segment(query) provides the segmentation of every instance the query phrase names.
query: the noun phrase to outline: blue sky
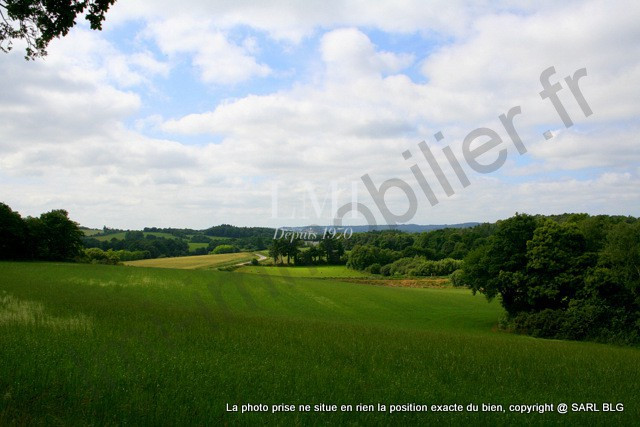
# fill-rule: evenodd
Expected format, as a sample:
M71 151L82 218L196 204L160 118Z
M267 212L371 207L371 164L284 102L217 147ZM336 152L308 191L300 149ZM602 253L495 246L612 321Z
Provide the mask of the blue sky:
M276 226L331 223L339 206L357 201L369 207L379 224L386 221L360 178L367 173L378 189L389 179L403 179L410 191L390 184L383 202L397 217L410 210L406 190L415 194L417 205L411 223L446 223L494 221L517 212L544 213L578 212L640 215L639 191L640 35L640 6L633 1L527 2L445 2L283 1L217 1L119 0L109 13L102 32L91 32L84 23L51 44L47 59L24 62L19 46L0 60L5 87L0 96L0 199L26 216L57 208L66 208L75 220L86 226L132 228L159 226L203 228L215 224ZM476 172L463 158L463 141L475 128L494 129L503 142L477 160L490 165L507 149L506 163L488 173ZM540 73L552 65L557 70L550 80L563 86L557 94L575 124L566 129L549 99L541 99ZM520 155L497 117L516 105L522 109L513 122L528 151ZM584 67L588 71L579 86L594 114L585 116L563 79ZM455 193L447 196L417 146L426 140ZM441 149L450 147L472 183L462 187ZM409 168L418 164L440 203L431 205ZM357 215L347 220L362 225L366 219ZM446 138L438 143L432 136L440 130ZM411 160L402 159L405 149L415 154ZM472 148L485 143L486 137L472 141ZM555 137L547 141L542 134L549 129Z

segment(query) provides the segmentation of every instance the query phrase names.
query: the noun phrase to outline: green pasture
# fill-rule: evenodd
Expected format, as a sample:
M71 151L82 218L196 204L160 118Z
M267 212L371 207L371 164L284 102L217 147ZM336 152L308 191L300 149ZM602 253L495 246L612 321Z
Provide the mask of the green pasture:
M0 425L228 425L316 425L516 425L539 424L584 425L634 425L640 417L640 350L599 344L535 339L497 331L495 327L504 310L464 289L412 289L359 285L335 280L228 272L72 264L3 262L0 271ZM505 412L357 412L357 404L386 404L503 404ZM508 411L510 404L569 403L575 402L624 403L624 412L539 413L521 414ZM243 404L267 404L267 412L240 412ZM314 411L314 405L338 405L338 410ZM295 411L271 413L281 405L294 405ZM339 405L352 405L352 411L341 411ZM300 410L300 405L311 405L311 411ZM237 404L239 412L228 412Z
M240 268L236 271L243 273L276 276L296 277L319 278L362 278L370 276L357 270L350 269L345 266L292 266L252 266L248 265Z
M128 261L123 264L138 267L149 267L173 269L211 269L229 266L250 261L253 258L257 258L252 253L244 252L237 253L189 256L179 257L173 257L149 259L132 261Z

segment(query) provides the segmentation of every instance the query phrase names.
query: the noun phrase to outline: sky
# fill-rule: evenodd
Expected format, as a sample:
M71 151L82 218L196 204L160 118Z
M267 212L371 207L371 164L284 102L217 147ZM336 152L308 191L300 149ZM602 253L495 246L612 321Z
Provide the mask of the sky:
M62 207L82 226L137 229L147 226L202 229L217 224L273 227L332 223L339 207L358 202L370 212L378 225L389 221L428 224L495 221L517 213L548 214L575 212L640 216L640 3L636 1L363 1L301 1L119 0L108 13L101 32L91 31L83 20L65 37L51 42L47 58L27 62L19 45L9 54L0 54L0 200L27 217ZM542 97L541 74L552 66L548 81L572 123L566 126L549 96ZM519 106L511 121L521 142L520 151L499 117ZM345 215L344 224L365 224L372 219L354 211ZM575 81L588 110L568 86ZM436 164L435 168L421 152L426 143ZM431 202L420 183L420 176L433 192ZM437 178L449 181L448 192Z

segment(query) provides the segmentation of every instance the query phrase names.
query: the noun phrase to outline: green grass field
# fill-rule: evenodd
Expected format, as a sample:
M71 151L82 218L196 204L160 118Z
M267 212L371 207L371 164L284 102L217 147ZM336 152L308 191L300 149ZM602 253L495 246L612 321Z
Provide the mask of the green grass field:
M543 340L494 331L502 307L462 289L410 289L370 286L300 277L296 278L229 272L50 263L0 263L0 425L13 424L251 425L260 424L398 425L419 424L521 425L525 424L634 425L640 417L640 350L588 343ZM421 413L356 412L356 405L361 404L504 404L507 412ZM624 413L517 414L507 410L509 404L596 402L624 403ZM256 412L226 412L227 405L268 404L311 405L312 410L284 413ZM313 406L336 403L338 411L315 412ZM353 411L339 412L342 404L353 404Z
M208 247L208 243L196 243L190 242L188 243L189 251L191 252L195 251L197 249L202 248L206 248Z
M113 239L120 240L124 240L126 232L120 232L102 236L91 236L100 241L109 241ZM170 239L174 239L178 237L168 233L158 232L144 232L145 237L151 235L158 237L162 237Z
M81 229L81 230L85 236L93 236L102 232L102 230L98 229Z
M242 273L265 275L275 276L298 277L331 278L357 278L368 277L368 275L355 270L349 269L345 266L299 266L295 267L281 266L243 266L236 271Z
M143 267L165 268L170 269L213 269L237 264L249 261L255 257L252 253L240 252L239 253L204 255L150 259L142 260L130 261L123 263L128 266Z

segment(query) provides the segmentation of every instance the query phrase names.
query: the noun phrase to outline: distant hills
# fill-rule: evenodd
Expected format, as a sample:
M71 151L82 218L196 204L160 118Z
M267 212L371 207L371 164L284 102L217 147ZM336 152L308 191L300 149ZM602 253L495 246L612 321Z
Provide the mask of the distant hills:
M369 225L352 226L348 225L343 227L351 228L354 233L371 231L396 230L411 233L417 233L442 229L449 228L470 228L481 224L477 222L465 222L467 223L449 224L430 224L426 225L412 224L400 224L392 226L384 225L369 226ZM282 227L280 228L293 231L322 233L327 228L335 227L332 225L323 226L315 225L309 225L311 226L293 227Z
M187 239L191 238L195 235L203 234L209 237L242 238L255 237L272 237L276 229L267 227L239 227L227 224L222 224L202 230L170 228L147 227L143 228L144 233L167 237L173 237ZM370 226L366 225L344 226L342 228L350 228L353 233L372 231L396 230L409 233L416 233L451 228L469 228L479 225L479 221L453 224L430 224L426 225L412 224L401 224L393 226L383 225ZM84 227L80 227L86 236L104 240L106 235L110 238L124 239L125 233L132 230L113 229L105 227L101 230ZM336 226L330 225L309 225L292 227L283 226L278 229L299 232L312 232L321 235L325 230Z

